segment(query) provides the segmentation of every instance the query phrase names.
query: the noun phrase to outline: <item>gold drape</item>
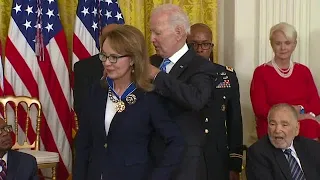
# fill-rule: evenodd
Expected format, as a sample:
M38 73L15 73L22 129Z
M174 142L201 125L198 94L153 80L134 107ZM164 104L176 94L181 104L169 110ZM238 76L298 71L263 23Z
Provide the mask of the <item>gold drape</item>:
M178 5L182 7L188 15L190 19L191 24L199 22L205 23L211 27L213 32L213 40L217 45L217 0L118 0L121 9L126 23L134 26L138 28L145 34L148 44L150 48L150 54L154 54L154 50L150 42L150 38L149 23L150 13L153 8L161 4L170 3ZM59 10L61 19L67 38L69 50L69 54L71 55L72 49L72 37L77 6L78 0L58 0ZM0 0L0 39L2 43L3 51L4 52L5 37L7 36L9 23L12 4L13 0ZM214 53L214 59L217 60L217 46L215 46Z

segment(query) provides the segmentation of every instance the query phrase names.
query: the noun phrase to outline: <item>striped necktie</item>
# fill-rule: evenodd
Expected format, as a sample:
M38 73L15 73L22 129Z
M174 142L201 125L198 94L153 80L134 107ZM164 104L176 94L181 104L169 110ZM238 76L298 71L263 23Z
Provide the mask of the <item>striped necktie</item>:
M5 161L1 159L0 162L0 180L6 180L7 171L6 162Z
M293 157L291 152L293 151L291 149L287 149L283 152L287 155L287 158L289 165L291 173L293 180L306 180L304 176L304 174L298 163L294 157Z
M171 62L170 59L166 58L165 58L161 64L159 69L164 72L168 72L166 70L166 66Z

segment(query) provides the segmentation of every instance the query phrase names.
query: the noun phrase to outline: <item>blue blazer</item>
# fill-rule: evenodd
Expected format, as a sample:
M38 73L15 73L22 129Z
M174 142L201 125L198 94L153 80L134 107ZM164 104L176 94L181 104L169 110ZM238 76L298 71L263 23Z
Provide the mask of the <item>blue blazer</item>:
M36 160L33 156L20 152L14 150L10 150L8 151L8 155L7 162L8 160L7 175L7 180L38 180L37 169L38 171Z
M169 118L167 113L161 103L161 101L157 95L153 93L147 93L137 89L133 93L137 98L136 102L130 105L126 102L126 109L122 112L115 115L110 126L107 137L105 130L105 111L108 94L108 89L98 83L93 85L91 92L87 99L84 103L79 118L79 129L76 139L76 155L73 176L73 180L84 180L88 179L93 180L103 179L112 180L142 180L146 179L161 180L166 180L170 179L172 172L179 166L184 148L184 140L176 123ZM161 164L157 167L153 168L150 161L149 143L154 133L158 133L165 139L166 147Z

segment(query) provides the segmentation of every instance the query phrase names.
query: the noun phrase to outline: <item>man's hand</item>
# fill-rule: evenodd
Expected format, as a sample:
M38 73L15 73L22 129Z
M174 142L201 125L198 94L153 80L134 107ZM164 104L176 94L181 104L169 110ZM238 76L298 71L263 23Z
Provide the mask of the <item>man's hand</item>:
M298 119L299 120L309 119L313 119L313 120L317 121L316 117L315 117L308 113L304 114L299 114Z
M156 76L160 71L160 69L159 69L154 66L150 64L148 65L149 71L149 78L150 80L154 80L154 79Z
M240 174L238 172L234 171L230 171L229 174L229 180L240 180Z

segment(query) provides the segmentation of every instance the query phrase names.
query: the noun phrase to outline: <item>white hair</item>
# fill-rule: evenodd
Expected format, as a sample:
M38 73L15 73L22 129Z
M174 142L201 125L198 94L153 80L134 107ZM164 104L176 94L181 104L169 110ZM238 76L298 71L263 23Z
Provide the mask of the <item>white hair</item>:
M268 113L267 120L268 118L268 123L271 119L271 116L274 112L285 109L289 111L293 116L294 120L298 121L298 114L296 110L293 106L286 103L278 103L280 104L276 104L272 106Z
M157 14L166 14L168 17L169 24L174 28L179 25L183 27L187 35L190 34L190 23L189 19L187 15L179 6L171 4L163 4L153 9L151 13L151 16Z
M273 39L273 34L278 31L282 32L286 37L288 39L292 41L296 41L297 37L297 32L294 26L285 22L280 22L282 23L279 23L273 26L270 30L270 34L269 38L271 42L273 40L272 37Z

